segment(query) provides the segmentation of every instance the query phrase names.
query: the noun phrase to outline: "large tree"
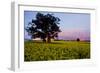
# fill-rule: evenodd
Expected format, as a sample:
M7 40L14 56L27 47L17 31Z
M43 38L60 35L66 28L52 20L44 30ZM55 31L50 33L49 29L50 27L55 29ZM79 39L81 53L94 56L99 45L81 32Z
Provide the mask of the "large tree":
M27 27L26 26L26 31L27 31L29 35L31 35L32 38L37 38L37 37L41 38L44 42L50 43L51 42L51 38L55 38L58 37L58 33L62 31L58 28L61 28L57 25L61 23L59 23L60 19L59 18L54 16L54 14L47 14L37 13L36 15L36 19L32 19L31 23L30 21L29 23Z

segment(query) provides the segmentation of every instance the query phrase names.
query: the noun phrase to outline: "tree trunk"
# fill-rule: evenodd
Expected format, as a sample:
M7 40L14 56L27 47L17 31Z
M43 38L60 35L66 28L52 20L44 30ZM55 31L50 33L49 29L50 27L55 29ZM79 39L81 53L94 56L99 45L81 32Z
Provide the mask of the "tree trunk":
M46 42L46 40L47 39L43 38L43 42Z
M48 36L47 39L47 43L51 43L51 37Z

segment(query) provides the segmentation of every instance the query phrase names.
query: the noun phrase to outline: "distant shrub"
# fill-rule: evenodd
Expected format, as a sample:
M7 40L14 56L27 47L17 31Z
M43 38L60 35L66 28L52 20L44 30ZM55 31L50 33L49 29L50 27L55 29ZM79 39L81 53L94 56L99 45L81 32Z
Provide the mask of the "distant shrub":
M78 39L77 37L77 41L80 41L79 37Z

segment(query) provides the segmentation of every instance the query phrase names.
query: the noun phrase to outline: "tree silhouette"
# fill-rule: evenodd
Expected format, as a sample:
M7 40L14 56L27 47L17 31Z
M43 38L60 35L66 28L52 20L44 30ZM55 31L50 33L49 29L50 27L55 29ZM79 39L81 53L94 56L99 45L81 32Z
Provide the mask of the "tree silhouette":
M26 31L27 31L30 36L31 34L31 38L37 38L37 37L42 39L44 43L45 42L47 41L47 43L50 43L51 42L51 38L55 38L58 37L58 33L62 31L58 28L61 28L57 25L61 23L59 23L60 19L57 17L56 17L52 14L47 14L37 13L36 15L36 19L32 19L31 23L30 21L29 23L27 27L26 26Z
M77 41L80 41L79 37L78 39L77 37Z

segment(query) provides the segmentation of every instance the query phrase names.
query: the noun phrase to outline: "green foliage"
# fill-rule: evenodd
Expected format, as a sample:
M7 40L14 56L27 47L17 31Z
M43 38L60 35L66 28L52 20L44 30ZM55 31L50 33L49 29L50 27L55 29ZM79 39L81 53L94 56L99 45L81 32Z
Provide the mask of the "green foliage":
M44 43L41 41L33 41L35 42L31 41L25 41L24 57L24 60L27 61L40 61L55 60L62 60L77 59L89 59L90 57L90 42L83 42L79 41L81 42L73 41L54 41L51 43Z
M48 38L47 41L49 44L51 42L51 38L57 38L58 37L58 33L61 32L59 25L60 23L59 24L60 20L59 18L54 16L53 14L48 14L50 13L46 14L38 13L36 15L36 19L29 20L32 22L29 22L28 26L25 28L28 33L31 37L31 38L35 38L39 37L40 38L45 42L46 42L46 38Z

